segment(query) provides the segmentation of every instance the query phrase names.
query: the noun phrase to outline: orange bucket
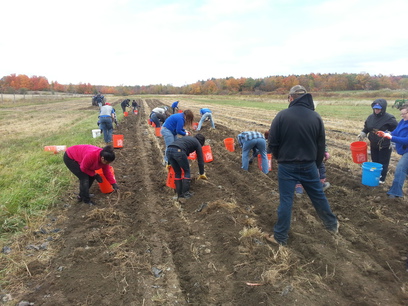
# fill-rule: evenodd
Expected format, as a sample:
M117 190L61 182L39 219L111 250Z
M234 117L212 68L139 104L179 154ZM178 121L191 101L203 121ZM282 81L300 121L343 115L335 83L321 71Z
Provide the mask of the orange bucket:
M161 127L156 127L155 130L155 136L159 137L163 136L161 134Z
M127 117L128 116L128 112L126 110L124 113L124 117Z
M113 187L112 186L107 180L104 175L103 172L102 168L99 169L95 172L100 175L103 181L101 182L103 183L98 183L99 185L99 187L102 193L110 193L114 191ZM114 170L112 166L109 166L109 168L113 176L114 176Z
M224 140L224 144L227 150L231 152L234 152L235 151L235 147L234 138L227 138L225 139Z
M44 146L44 151L49 152L56 154L57 153L56 148L56 146Z
M192 126L193 130L197 130L198 126L198 122L197 124L196 122L192 124L194 125Z
M188 157L188 159L193 160L195 160L197 156L196 153L196 151L195 151L191 153L190 153Z
M182 113L183 113L183 110L180 110L177 112Z
M204 162L207 163L213 161L213 157L212 152L210 145L205 145L207 146L203 146L202 149Z
M116 148L123 148L123 144L124 136L122 135L112 135L113 137L113 147Z
M134 110L134 114L137 115L138 114L138 110Z
M272 171L272 154L267 154L268 164L269 171ZM262 170L262 157L259 153L258 156L258 166L259 170L263 171Z
M59 145L55 146L44 146L44 151L49 152L56 154L59 152L64 152L66 150L66 146L64 145Z
M170 166L168 172L167 178L166 185L167 186L173 189L176 189L175 182L175 173L173 169L174 168ZM184 172L182 168L182 179L184 176Z
M361 163L367 162L367 143L364 141L358 141L350 144L350 148L352 153L353 162L359 164L363 164Z

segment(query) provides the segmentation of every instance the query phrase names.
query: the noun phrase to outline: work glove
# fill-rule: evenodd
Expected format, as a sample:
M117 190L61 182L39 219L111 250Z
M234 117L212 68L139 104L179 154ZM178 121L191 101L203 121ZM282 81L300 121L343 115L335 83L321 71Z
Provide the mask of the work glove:
M362 140L368 135L364 132L359 132L361 133L357 135L357 138L360 140Z
M207 176L205 174L205 173L201 175L199 175L198 179L207 180Z
M166 170L169 171L170 171L171 167L171 165L170 164L166 164Z
M389 139L393 138L392 137L392 136L389 132L380 131L376 132L376 134L377 136Z
M95 173L94 178L98 183L102 183L103 181L102 177L98 174L96 174Z
M115 191L119 190L119 186L115 183L113 185L112 183L112 187Z
M327 152L325 152L324 155L324 159L325 161L329 159L330 158L330 154Z
M187 131L186 132L186 136L190 136L191 134L191 132Z

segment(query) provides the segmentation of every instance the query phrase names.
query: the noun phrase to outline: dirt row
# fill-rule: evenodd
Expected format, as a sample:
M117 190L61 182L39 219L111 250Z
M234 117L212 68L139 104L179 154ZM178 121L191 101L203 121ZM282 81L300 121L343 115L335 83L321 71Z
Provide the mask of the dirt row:
M40 250L27 250L27 269L21 272L23 281L21 287L13 294L36 305L293 305L408 305L407 280L404 258L407 252L407 201L391 201L385 197L386 186L372 188L361 185L361 168L341 161L351 154L340 146L332 151L334 156L327 164L327 173L332 186L327 192L328 199L341 224L340 235L333 235L324 229L306 195L301 198L295 198L289 244L286 248L271 245L261 237L264 232L272 233L279 198L275 160L272 172L265 176L254 162L248 171L241 170L241 151L230 152L225 149L223 139L235 136L243 130L262 130L267 127L266 119L259 124L249 115L245 120L245 114L215 115L216 130L205 124L200 132L206 136L206 144L211 145L214 161L204 164L208 181L192 180L193 197L181 203L174 199L174 190L166 186L167 171L162 164L164 142L146 122L151 109L164 104L159 99L139 100L141 106L138 115L129 114L114 133L124 135L124 148L116 149L117 157L113 165L121 191L107 195L100 192L96 184L92 187L97 205L92 207L75 202L76 186L69 190L52 216L54 221L43 226L49 233L51 228L61 228L55 235L33 235L33 244L39 244L52 236L50 247L54 250L53 257L44 258ZM259 110L251 110L255 117L263 118L265 114ZM196 161L191 161L194 176L198 172ZM198 115L198 105L191 105L191 109ZM336 138L329 138L334 144Z

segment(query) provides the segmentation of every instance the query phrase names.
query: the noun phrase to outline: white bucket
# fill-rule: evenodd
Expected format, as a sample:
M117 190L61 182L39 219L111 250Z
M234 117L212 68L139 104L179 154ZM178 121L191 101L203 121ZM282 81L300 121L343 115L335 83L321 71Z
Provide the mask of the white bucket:
M66 150L66 145L56 145L58 146L54 146L56 147L56 151L57 153L60 152L65 152Z
M101 132L100 129L93 129L92 132L93 138L96 138L101 136Z

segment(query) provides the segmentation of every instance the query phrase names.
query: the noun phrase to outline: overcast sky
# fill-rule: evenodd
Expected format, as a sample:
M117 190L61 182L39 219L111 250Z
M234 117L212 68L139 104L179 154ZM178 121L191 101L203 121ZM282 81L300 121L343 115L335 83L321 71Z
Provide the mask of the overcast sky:
M408 74L408 0L402 0L167 0L14 0L1 3L0 77L12 74L36 75L64 84L90 83L94 85L132 85L169 84L179 86L213 78L242 77L262 78L267 76L318 73L362 73L392 75Z

